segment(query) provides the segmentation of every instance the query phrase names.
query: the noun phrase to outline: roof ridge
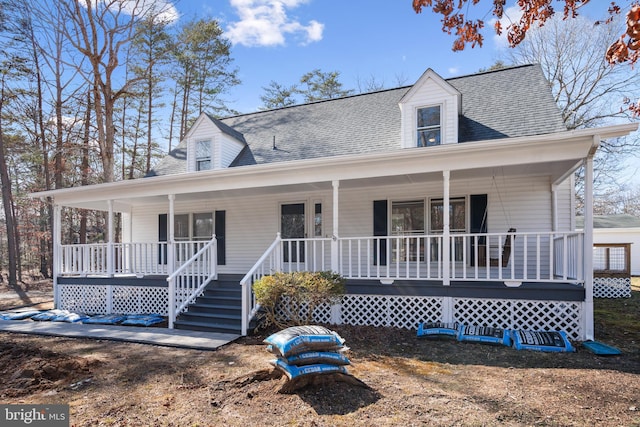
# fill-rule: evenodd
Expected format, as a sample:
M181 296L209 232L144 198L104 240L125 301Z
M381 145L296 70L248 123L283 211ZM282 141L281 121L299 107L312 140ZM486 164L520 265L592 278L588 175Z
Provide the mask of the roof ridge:
M356 94L344 96L336 98L331 98L298 104L275 108L255 111L247 113L243 113L231 116L227 116L218 120L223 121L227 119L232 119L241 117L246 116L283 110L312 105L341 100L359 97L369 95L393 91L407 89L414 85L408 85L392 88L388 88L374 91L370 92L364 92Z
M251 115L258 115L262 113L266 113L271 112L324 103L334 101L347 99L382 93L392 91L408 89L414 86L414 84L376 90L368 92L363 92L351 95L348 95L336 98L331 98L297 104L281 107L255 111L253 112L238 114L221 118L219 120L223 121L227 119L231 119ZM493 73L534 66L538 64L521 64L519 65L507 66L502 68L478 72L455 77L443 78L446 81L448 81Z
M500 68L472 73L459 76L451 77L444 79L447 81L456 79L472 77L505 71L521 68L532 67L540 64L532 63L528 64L521 64L502 67Z

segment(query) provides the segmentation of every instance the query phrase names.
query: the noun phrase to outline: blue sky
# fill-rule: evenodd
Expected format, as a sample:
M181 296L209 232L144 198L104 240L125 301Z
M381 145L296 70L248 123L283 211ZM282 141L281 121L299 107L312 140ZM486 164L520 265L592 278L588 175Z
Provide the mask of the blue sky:
M431 13L415 14L411 0L373 0L369 1L321 0L217 0L213 1L183 0L175 5L183 19L206 16L218 19L233 44L232 53L242 84L228 95L229 104L238 111L251 112L260 107L262 90L273 80L284 85L295 84L303 74L317 68L326 71L340 71L340 80L346 88L356 89L372 78L388 87L413 84L427 68L431 68L444 78L473 73L494 63L499 50L489 30L483 48L468 49L457 53L451 50L454 38L442 32L438 17ZM490 18L490 6L481 6L472 11Z
M485 42L482 48L468 48L461 52L452 52L453 35L443 34L439 17L428 11L418 14L413 11L411 0L203 0L183 0L175 4L182 20L205 16L217 19L234 45L231 52L242 83L228 94L229 105L241 112L253 112L261 106L260 95L271 80L284 85L293 85L305 73L317 68L323 71L339 71L344 88L357 90L373 79L387 87L413 84L427 68L431 68L444 78L474 73L493 64L506 47L504 40L498 40L493 31L491 23L491 3L486 0L468 11L470 17L484 19L486 24ZM598 13L605 13L606 7L602 4L583 9L585 15L593 9ZM506 9L512 18L518 18L514 9ZM557 2L556 9L562 11L562 2ZM508 2L507 6L515 4L514 0Z

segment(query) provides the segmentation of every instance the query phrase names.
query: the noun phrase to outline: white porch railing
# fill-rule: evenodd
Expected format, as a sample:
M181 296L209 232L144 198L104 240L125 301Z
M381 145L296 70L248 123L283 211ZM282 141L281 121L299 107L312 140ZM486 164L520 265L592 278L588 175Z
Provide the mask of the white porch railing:
M442 235L408 235L406 236L362 237L348 237L339 239L339 273L347 278L362 279L436 279L443 279L442 260Z
M247 334L249 323L254 314L257 309L255 298L252 291L253 283L266 275L270 275L274 273L282 270L282 240L279 232L275 240L247 273L240 282L242 289L241 332L243 336Z
M209 282L217 278L217 241L215 235L209 242L197 242L198 251L190 258L182 263L182 265L170 275L166 279L169 285L168 296L169 294L169 328L173 329L174 323L178 315L186 309L197 297L203 293L204 289ZM182 243L176 248L184 250L184 256L187 252L187 248ZM181 259L179 255L177 259Z
M451 279L460 280L482 280L521 281L534 280L538 282L552 282L569 281L580 282L584 281L583 260L583 233L571 232L516 232L512 233L451 234Z
M114 274L133 274L137 275L162 274L167 274L167 256L168 244L164 242L156 243L117 243L113 244L115 253L114 260Z
M104 275L108 274L107 267L107 261L110 245L105 242L100 244L85 244L63 245L60 248L61 257L60 258L60 273L64 274L83 275Z
M60 273L68 275L114 275L118 274L129 275L159 275L168 274L169 270L168 266L171 261L168 256L170 245L166 242L137 242L135 243L116 243L82 244L64 245L60 246L61 260ZM179 268L197 252L210 242L206 241L178 241L173 244L173 261L174 269ZM113 260L110 266L110 252Z

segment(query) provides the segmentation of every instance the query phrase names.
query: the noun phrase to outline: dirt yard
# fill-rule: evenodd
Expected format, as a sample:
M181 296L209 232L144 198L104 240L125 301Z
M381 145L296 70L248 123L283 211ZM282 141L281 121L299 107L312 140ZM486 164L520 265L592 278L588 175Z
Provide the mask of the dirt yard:
M384 328L332 327L346 339L352 364L348 371L368 387L338 382L311 385L288 394L280 392L286 380L271 378L270 354L265 351L264 334L245 338L211 352L92 340L55 338L0 333L0 403L70 404L72 426L244 426L262 425L283 426L449 426L455 425L558 426L640 426L640 289L628 300L595 305L605 319L611 311L617 318L628 317L628 322L613 325L596 317L596 338L623 349L624 355L615 357L597 357L580 347L576 353L559 354L519 351L504 347L416 338L415 332ZM8 308L3 300L0 309Z

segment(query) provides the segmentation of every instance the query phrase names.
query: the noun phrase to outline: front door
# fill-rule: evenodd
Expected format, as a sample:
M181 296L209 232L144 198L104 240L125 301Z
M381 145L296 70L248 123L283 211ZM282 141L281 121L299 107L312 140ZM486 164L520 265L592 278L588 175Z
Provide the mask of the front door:
M285 204L281 205L281 220L280 229L282 239L304 239L306 223L305 218L305 203L295 203L293 204ZM305 255L304 250L304 242L296 240L284 242L284 262L304 262Z

